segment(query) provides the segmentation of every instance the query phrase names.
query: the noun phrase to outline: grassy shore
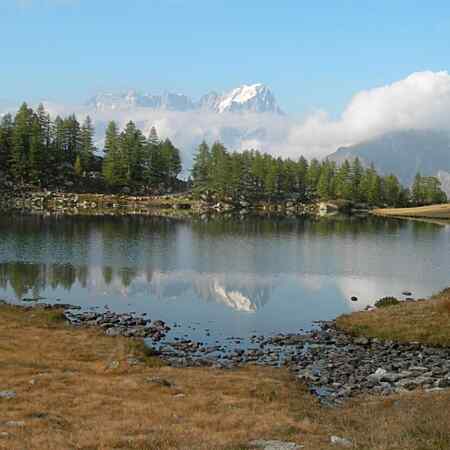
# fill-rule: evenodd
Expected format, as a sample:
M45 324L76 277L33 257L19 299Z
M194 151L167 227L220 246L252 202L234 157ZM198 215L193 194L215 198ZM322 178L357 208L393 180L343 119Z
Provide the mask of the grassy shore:
M177 369L165 366L160 360L147 354L141 342L123 338L110 338L93 329L75 329L65 325L60 311L23 310L0 304L0 390L14 390L18 396L8 400L0 398L0 449L18 449L61 450L69 449L212 450L245 450L252 439L279 439L303 444L305 449L320 450L331 449L330 436L335 435L351 439L355 450L442 450L450 448L450 392L427 394L418 392L400 396L355 399L338 408L323 408L286 370L252 366L237 370L222 370L206 368ZM390 311L395 315L399 310L394 307ZM364 313L372 319L375 313Z
M442 204L425 206L421 207L401 208L390 208L374 209L372 212L373 214L381 216L402 217L426 218L439 219L450 219L450 203Z
M391 340L399 342L418 342L435 346L450 347L450 287L429 299L413 302L402 302L398 305L381 308L368 312L358 312L342 316L337 319L337 326L341 329L352 334L379 338L385 340Z

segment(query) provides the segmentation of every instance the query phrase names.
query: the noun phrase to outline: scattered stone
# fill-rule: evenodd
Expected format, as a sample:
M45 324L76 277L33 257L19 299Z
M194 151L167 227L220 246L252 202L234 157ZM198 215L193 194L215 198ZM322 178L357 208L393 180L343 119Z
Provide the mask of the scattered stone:
M352 442L348 439L336 436L331 436L330 440L332 445L337 445L345 447L351 447L353 446Z
M5 391L0 391L0 399L11 399L16 398L16 393L15 391L7 390Z
M159 320L152 321L143 314L139 316L135 313L116 313L110 310L98 309L86 311L75 310L71 305L67 305L65 316L71 325L79 327L97 327L110 336L145 338L146 348L173 367L194 367L235 368L249 363L276 367L287 366L319 399L322 404L332 406L338 405L348 398L363 394L387 395L417 389L428 391L450 388L450 348L435 348L417 343L404 344L364 337L353 337L337 329L334 321L317 322L318 328L310 332L278 334L270 337L254 335L244 340L235 336L231 336L215 344L194 341L187 336L173 336L170 341L165 337L171 328L164 322ZM21 308L55 308L61 305L32 304ZM161 379L147 381L171 388L171 381ZM140 364L140 360L131 355L127 360L129 365ZM107 368L116 370L119 366L119 361L111 361ZM15 398L4 394L0 390L0 398ZM205 329L207 336L211 330Z
M23 421L8 421L4 423L6 424L4 425L11 427L25 427L25 422Z
M119 361L115 360L111 362L110 362L107 367L108 369L112 369L113 370L119 368L120 364Z
M175 386L174 383L171 382L163 378L159 377L150 377L145 380L147 383L160 385L161 386L170 388Z
M299 450L305 447L304 446L291 442L285 442L277 440L256 440L249 443L250 447L266 450Z

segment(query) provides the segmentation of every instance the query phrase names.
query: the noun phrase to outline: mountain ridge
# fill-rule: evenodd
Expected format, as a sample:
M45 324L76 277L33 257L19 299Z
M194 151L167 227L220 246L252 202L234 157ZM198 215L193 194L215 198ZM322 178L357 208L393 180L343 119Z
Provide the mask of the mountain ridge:
M404 185L411 185L417 172L427 176L436 176L440 179L443 188L449 196L450 192L450 135L447 131L426 129L426 130L409 129L389 132L375 137L354 145L339 148L333 153L329 155L328 159L337 163L342 163L345 159L352 160L358 157L363 165L367 166L373 163L380 172L386 175L390 173L396 174Z
M165 92L161 94L142 93L136 90L130 90L116 93L108 92L100 92L88 100L86 105L98 111L117 111L138 108L148 108L157 110L178 111L207 111L219 114L228 113L241 113L246 112L284 114L278 105L274 95L269 87L261 83L256 83L249 85L242 85L222 94L213 91L204 95L197 101L182 93Z

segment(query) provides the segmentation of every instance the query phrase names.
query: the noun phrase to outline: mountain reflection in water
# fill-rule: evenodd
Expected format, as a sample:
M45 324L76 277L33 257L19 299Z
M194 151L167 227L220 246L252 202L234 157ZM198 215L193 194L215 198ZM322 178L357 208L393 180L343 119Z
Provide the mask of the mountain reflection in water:
M50 301L61 301L88 307L107 305L114 310L145 312L155 318L179 322L188 321L209 324L212 320L230 333L297 331L301 327L310 327L313 321L329 319L353 309L360 309L386 295L400 296L404 290L412 291L415 297L426 296L450 284L450 228L435 224L376 218L321 218L315 219L259 218L179 221L163 218L141 217L49 217L18 215L0 218L0 297L17 301L26 297L44 297ZM352 296L359 297L357 302L349 301Z

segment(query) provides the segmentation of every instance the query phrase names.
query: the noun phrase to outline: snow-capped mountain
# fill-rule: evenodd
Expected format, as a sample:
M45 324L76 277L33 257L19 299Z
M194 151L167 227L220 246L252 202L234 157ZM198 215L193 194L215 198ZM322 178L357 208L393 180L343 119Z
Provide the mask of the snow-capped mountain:
M199 101L194 102L191 98L183 94L166 92L162 95L143 94L133 90L120 93L99 93L88 101L87 105L99 112L128 110L140 107L158 110L181 111L193 111L197 110L213 112L220 114L229 112L234 113L239 112L270 113L283 114L271 90L266 85L258 84L240 86L222 95L212 92L201 97Z
M181 111L192 110L194 105L190 98L182 94L172 93L165 93L161 95L142 94L134 90L127 91L129 92L115 93L100 93L88 100L87 105L100 112L117 110L120 111L142 107L146 108L170 110Z
M269 112L283 114L277 104L274 96L269 88L262 84L254 84L252 85L244 85L232 90L222 96L218 97L213 107L214 111L219 113L228 112L244 112L248 111L257 113L264 112Z

